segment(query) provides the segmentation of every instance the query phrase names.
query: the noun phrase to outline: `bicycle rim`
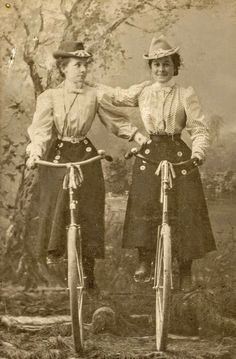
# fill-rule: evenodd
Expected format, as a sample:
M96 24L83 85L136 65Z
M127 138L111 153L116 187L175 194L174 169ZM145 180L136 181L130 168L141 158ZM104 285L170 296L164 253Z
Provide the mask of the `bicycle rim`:
M166 349L168 336L169 322L169 317L171 294L171 234L169 225L166 224L162 226L158 236L156 255L156 260L154 282L154 288L156 292L156 347L158 351L163 351Z
M68 284L70 299L70 310L72 325L72 332L74 343L74 347L76 352L81 354L83 351L83 320L82 316L83 296L83 286L84 288L83 277L82 259L81 250L81 242L80 233L78 227L74 225L68 228L68 241L67 245L68 251ZM79 240L80 246L79 251L77 250L78 246L76 244L77 240Z

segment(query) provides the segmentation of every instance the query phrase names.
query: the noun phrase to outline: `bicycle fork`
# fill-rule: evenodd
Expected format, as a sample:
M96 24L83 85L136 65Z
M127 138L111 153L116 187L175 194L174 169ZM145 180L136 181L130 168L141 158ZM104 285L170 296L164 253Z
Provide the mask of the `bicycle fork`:
M160 201L162 204L162 224L158 226L157 241L157 246L155 262L154 283L153 290L161 287L160 283L161 277L161 268L160 264L163 259L163 239L167 236L171 236L171 229L169 224L168 209L168 192L171 187L172 189L172 180L175 176L174 172L173 167L169 162L165 160L160 163L155 174L158 176L161 174L161 186ZM173 289L173 282L172 269L171 272L171 289Z
M77 166L78 173L75 172L75 167L71 165L67 174L68 177L65 179L63 187L66 186L69 192L69 199L70 219L70 223L67 228L68 243L70 241L72 248L74 248L76 253L76 259L79 279L78 282L80 285L77 289L82 290L84 287L84 277L83 268L80 264L82 263L82 244L81 229L80 225L76 223L76 209L78 205L78 201L74 197L74 190L80 186L83 180L82 171Z

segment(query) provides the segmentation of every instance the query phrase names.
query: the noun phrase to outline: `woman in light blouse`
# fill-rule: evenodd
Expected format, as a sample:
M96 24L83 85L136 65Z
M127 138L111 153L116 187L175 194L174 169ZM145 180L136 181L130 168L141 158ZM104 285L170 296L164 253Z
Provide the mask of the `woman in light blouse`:
M86 83L87 68L92 57L91 53L86 51L82 43L67 41L62 43L59 49L53 55L56 60L58 68L65 80L56 88L46 90L38 97L33 121L28 130L31 143L27 147L28 160L26 165L32 169L39 158L44 158L55 163L81 161L96 155L97 151L87 136L97 113L104 125L117 136L131 141L137 129L126 120L123 113L106 100L104 93L105 87L93 88ZM66 227L69 222L68 199L68 193L63 188L64 169L56 169L48 167L40 167L39 172L40 193L39 214L39 225L37 246L35 250L35 256L43 258L47 257L47 264L56 264L63 259L66 242ZM77 192L80 196L79 205L80 220L83 243L84 268L87 278L87 288L94 288L94 259L104 257L104 181L100 162L95 162L83 168L84 181ZM127 106L136 102L140 91L150 82L146 82L142 84L133 86L126 90L105 88L114 104L123 102Z
M181 62L178 52L179 48L172 48L165 38L161 36L152 40L149 53L143 57L149 62L153 83L143 89L138 98L138 104L144 126L149 136L142 135L138 132L134 135L135 140L142 144L141 153L145 156L155 161L168 160L175 163L194 158L200 163L204 162L209 144L209 135L199 101L192 86L185 88L175 83L174 78L178 73ZM180 279L180 285L182 289L188 289L191 285L191 267L193 259L203 257L206 253L215 249L215 244L198 169L196 168L192 174L178 179L170 194L170 218L174 231L174 253L179 263ZM161 223L160 186L160 181L155 174L155 168L137 158L134 165L132 183L129 196L124 227L123 246L127 248L138 248L139 254L139 264L135 274L136 280L143 280L150 275L150 263L154 259L157 225ZM192 138L192 150L181 140L181 132L185 128Z

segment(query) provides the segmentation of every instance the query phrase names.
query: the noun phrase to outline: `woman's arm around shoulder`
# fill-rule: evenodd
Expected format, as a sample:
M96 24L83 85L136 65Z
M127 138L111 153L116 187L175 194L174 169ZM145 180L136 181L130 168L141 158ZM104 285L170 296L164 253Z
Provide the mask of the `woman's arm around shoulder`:
M145 87L150 85L151 81L148 80L138 84L133 85L126 89L123 89L119 87L112 87L98 83L87 82L88 85L97 89L97 95L98 101L99 103L102 99L104 95L116 106L133 107L137 107L138 105L138 99L142 92Z

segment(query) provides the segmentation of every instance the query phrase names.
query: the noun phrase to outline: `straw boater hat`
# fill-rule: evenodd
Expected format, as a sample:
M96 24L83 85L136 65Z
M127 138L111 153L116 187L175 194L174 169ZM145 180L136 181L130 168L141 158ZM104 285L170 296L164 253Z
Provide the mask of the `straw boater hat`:
M176 53L179 51L180 47L177 47L173 48L168 42L166 38L162 35L158 38L155 38L155 37L152 39L148 54L144 54L143 57L144 59L149 60L157 59L175 54Z
M86 51L82 42L70 41L65 41L61 43L58 50L54 52L53 51L53 56L55 59L60 58L82 58L86 59L91 60L92 56L92 54Z

